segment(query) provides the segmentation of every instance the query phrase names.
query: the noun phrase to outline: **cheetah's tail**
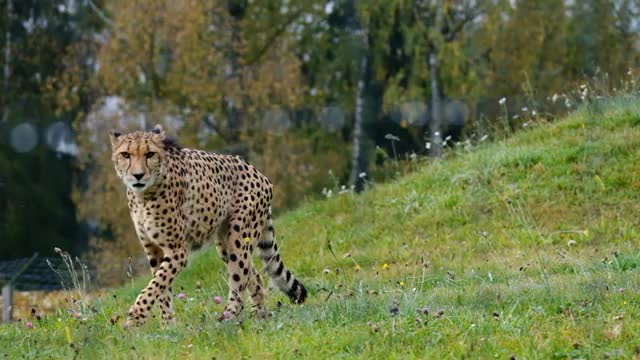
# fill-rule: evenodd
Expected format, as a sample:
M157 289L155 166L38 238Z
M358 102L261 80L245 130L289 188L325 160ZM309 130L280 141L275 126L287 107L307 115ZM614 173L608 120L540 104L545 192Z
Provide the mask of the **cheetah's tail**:
M307 291L303 284L293 276L293 275L285 266L279 255L277 245L275 241L275 236L271 214L271 210L269 210L269 216L261 238L257 245L260 251L260 255L267 273L271 278L274 284L289 297L292 303L299 304L304 302L307 296Z

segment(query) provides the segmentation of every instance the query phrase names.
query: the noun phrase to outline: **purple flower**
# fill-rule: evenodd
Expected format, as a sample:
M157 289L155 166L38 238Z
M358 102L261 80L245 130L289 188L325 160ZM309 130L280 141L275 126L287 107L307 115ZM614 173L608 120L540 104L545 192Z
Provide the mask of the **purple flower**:
M222 298L219 296L214 296L213 299L214 302L218 304L220 304L222 302Z
M183 299L187 296L183 293L179 293L178 295L177 293L177 298L179 299Z

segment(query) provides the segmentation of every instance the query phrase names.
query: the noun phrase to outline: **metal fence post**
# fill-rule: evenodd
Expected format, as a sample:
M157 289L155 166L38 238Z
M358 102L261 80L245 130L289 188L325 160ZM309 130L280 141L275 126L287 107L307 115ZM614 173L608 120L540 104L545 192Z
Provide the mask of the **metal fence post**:
M2 318L4 323L12 322L13 304L13 285L11 282L6 284L2 288L2 297L3 301Z
M25 272L33 262L38 256L38 254L36 251L31 258L27 260L24 264L12 277L3 287L2 290L3 305L2 314L3 322L6 323L12 321L13 305L13 288L15 283L23 272Z

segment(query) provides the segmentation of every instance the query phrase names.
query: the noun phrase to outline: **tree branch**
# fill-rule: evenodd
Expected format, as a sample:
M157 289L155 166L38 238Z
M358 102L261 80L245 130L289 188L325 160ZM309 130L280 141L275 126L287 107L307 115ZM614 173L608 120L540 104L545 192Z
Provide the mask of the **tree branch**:
M99 7L97 7L93 1L94 0L87 0L87 2L90 8L95 12L98 17L108 25L112 27L113 27L114 23Z
M443 37L446 42L450 42L454 41L456 37L464 28L468 24L472 22L484 12L479 5L475 5L477 6L468 7L463 10L463 14L462 18L455 22L451 28L445 27L449 29L441 29ZM458 14L454 14L453 18L454 16Z
M300 9L293 13L274 31L270 34L266 41L264 41L264 45L247 61L246 65L251 65L260 60L260 59L269 49L277 38L284 33L289 26L304 12Z
M225 143L229 144L232 142L230 138L226 135L225 135L217 124L213 121L209 115L204 115L206 116L202 116L202 122L219 136L222 138Z

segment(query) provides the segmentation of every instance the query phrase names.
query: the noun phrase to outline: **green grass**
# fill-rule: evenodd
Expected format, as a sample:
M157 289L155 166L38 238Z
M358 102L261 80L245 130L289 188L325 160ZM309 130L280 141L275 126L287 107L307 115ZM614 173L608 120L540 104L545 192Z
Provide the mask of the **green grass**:
M634 100L612 99L586 107L558 123L534 126L505 141L481 145L469 152L460 151L424 165L416 172L357 196L345 194L305 205L276 219L276 229L283 259L311 291L309 301L302 306L289 305L275 289L269 296L270 319L255 322L246 311L238 320L221 323L214 320L224 306L211 301L214 295L226 296L224 269L213 248L199 252L173 288L186 294L186 299L176 299L177 326L162 328L157 318L140 328L126 331L110 320L124 313L148 278L145 273L140 279L93 302L94 311L84 311L78 320L67 308L41 320L33 320L34 328L25 328L25 320L0 327L0 358L194 358L366 358L572 358L630 358L640 355L640 326L638 226L640 210L640 103Z

